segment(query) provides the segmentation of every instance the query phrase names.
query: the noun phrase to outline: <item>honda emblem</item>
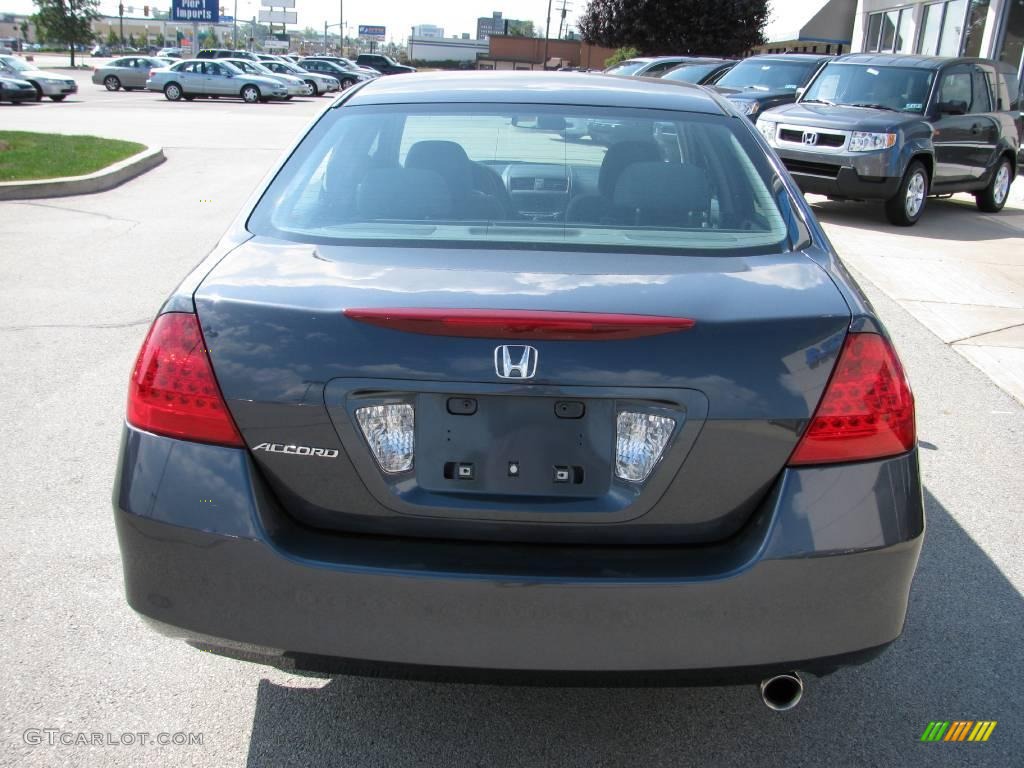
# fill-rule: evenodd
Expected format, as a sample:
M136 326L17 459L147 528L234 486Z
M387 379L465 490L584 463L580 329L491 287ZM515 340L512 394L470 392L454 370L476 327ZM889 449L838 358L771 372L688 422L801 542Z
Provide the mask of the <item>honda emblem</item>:
M498 377L504 379L531 379L535 376L538 360L538 352L535 347L523 345L503 345L496 348L494 354L495 371Z

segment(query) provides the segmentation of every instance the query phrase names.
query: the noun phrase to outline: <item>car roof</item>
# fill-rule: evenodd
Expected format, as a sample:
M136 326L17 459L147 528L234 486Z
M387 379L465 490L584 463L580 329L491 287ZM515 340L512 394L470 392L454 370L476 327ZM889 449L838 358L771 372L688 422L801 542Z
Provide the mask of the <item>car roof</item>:
M836 58L837 62L881 66L895 66L926 69L936 69L952 63L986 63L991 65L996 63L989 60L966 57L949 57L903 54L857 53L859 54L848 54Z
M710 114L726 114L715 95L695 85L657 79L624 78L619 76L596 73L581 77L579 73L516 71L468 71L464 72L424 72L401 77L379 78L369 81L342 103L352 105L416 103L508 103L624 107L696 112Z
M787 60L791 60L807 62L817 62L826 59L833 59L837 57L826 54L792 53L784 54L763 54L750 57L744 60L777 60L782 61Z

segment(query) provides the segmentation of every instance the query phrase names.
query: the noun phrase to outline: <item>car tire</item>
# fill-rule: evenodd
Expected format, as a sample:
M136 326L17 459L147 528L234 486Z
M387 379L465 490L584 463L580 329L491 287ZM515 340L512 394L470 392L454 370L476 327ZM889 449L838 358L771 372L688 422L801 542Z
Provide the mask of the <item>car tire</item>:
M105 78L103 82L106 90L113 92L118 90L122 87L120 81L115 75L110 75Z
M240 92L240 96L245 103L253 104L260 103L262 96L258 87L250 84L243 87Z
M930 181L927 169L921 161L915 159L909 165L900 183L897 193L885 202L885 209L888 220L893 224L899 226L912 226L917 223L923 213L930 186Z
M66 95L53 95L49 97L52 101L57 102L62 102L66 97Z
M179 101L184 94L180 86L176 83L168 83L163 90L165 97L170 101Z
M345 78L340 81L340 90L344 91L353 86L357 82L353 79Z
M976 205L982 211L988 213L997 213L1002 210L1009 196L1009 190L1014 178L1013 169L1009 159L1003 156L999 160L993 172L991 180L984 190L975 194Z
M304 94L307 96L313 96L317 97L320 96L320 92L315 82L311 80L306 80L305 83L307 87L307 92Z

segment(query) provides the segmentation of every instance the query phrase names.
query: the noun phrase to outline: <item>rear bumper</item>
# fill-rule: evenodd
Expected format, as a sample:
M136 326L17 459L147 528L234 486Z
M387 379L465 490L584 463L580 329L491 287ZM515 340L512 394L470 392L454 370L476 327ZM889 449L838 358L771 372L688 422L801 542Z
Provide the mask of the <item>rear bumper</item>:
M757 678L785 668L821 672L870 658L902 632L910 586L922 542L924 523L916 452L887 461L787 471L742 533L722 545L698 547L607 548L487 544L324 534L295 526L267 493L243 451L186 443L128 429L125 433L113 502L129 604L164 633L245 658L293 667L422 677L533 676L566 682L593 675L666 682Z

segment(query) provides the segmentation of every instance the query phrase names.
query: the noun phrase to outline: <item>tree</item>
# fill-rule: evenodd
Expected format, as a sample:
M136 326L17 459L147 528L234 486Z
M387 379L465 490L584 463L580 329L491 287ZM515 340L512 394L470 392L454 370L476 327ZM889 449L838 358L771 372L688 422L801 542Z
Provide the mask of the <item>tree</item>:
M614 54L606 59L604 63L605 67L608 68L620 63L629 59L636 58L639 54L636 48L630 47L623 47L616 50Z
M120 41L117 32L113 28L109 28L106 43L109 47L113 48L119 45Z
M45 30L47 39L63 42L70 48L71 66L75 67L75 45L89 45L93 40L92 22L99 17L98 0L33 0L37 10L31 19L38 30Z
M768 0L590 0L578 23L581 36L588 42L615 48L632 46L649 55L694 54L736 56L764 42L763 30L768 18Z
M19 24L19 28L21 32L23 41L28 42L29 25L28 21L23 21Z

